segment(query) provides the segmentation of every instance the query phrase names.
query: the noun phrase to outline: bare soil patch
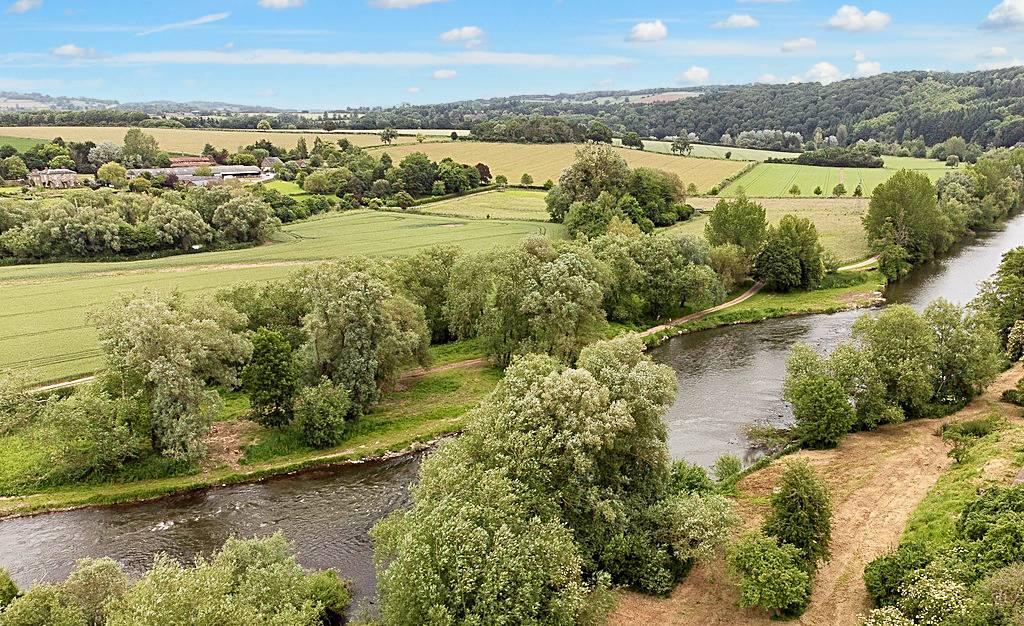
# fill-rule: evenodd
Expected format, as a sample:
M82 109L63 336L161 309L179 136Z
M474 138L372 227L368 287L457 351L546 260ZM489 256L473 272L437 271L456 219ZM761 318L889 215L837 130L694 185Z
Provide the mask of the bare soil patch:
M802 451L792 456L807 460L827 484L834 503L832 559L817 572L811 603L804 615L792 623L812 625L847 626L859 624L858 616L871 609L862 578L864 565L897 545L911 513L950 464L945 443L936 434L943 420L915 420L904 424L887 426L872 432L849 434L836 450ZM723 558L696 567L668 598L662 599L629 592L623 593L610 624L643 624L767 626L773 623L763 612L739 609L737 588L726 573ZM740 495L737 508L748 528L758 524L766 509L767 501L785 465L785 459L747 477L738 484ZM1019 365L1001 375L982 396L946 421L980 418L1002 408L999 394L1015 385L1022 373Z
M232 420L215 423L204 439L208 452L207 456L203 462L204 470L227 466L234 470L240 469L240 461L243 455L244 446L250 443L251 435L260 428L258 424L248 420Z

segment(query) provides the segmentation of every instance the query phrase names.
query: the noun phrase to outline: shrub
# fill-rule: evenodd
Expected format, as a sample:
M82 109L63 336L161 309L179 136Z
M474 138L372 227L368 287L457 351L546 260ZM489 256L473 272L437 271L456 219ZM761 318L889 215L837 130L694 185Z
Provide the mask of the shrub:
M344 433L345 421L351 407L347 392L342 388L335 385L325 378L316 386L303 389L296 398L294 412L302 434L302 439L305 444L314 448L327 448L337 445L341 440Z
M799 186L795 184L793 184L788 191L789 194L793 196L798 196L801 194L801 190Z
M865 567L864 580L868 593L877 606L888 606L896 604L905 585L914 572L925 567L931 560L925 545L915 542L903 543L892 553L876 558Z
M915 623L924 626L938 626L948 624L959 624L970 614L972 607L969 591L963 583L949 579L938 577L926 572L919 572L911 576L899 602L899 609Z
M856 414L845 390L839 381L833 377L821 375L802 376L786 385L784 397L792 406L796 422L795 431L797 435L806 446L813 448L832 448L838 445L841 438L850 431L856 421Z
M281 333L261 327L252 335L253 353L248 364L242 369L242 382L251 402L254 420L267 427L283 427L291 421L293 398L295 391L295 372L293 364L291 346Z
M863 622L862 626L914 626L914 623L906 617L895 607L886 607L873 610L871 612Z
M818 196L821 196L823 193L822 187L818 186L815 188L813 193Z
M756 531L741 538L728 552L728 563L734 574L740 578L740 607L759 607L777 615L794 616L799 614L805 609L810 597L811 587L811 576L802 566L802 556L799 549L787 544L778 544L774 539Z
M433 183L431 190L431 195L438 196L442 196L446 194L445 183L439 180Z
M677 494L686 492L702 494L712 492L714 488L714 484L708 476L705 469L697 465L681 460L673 463L671 468L670 491Z
M520 180L521 185L525 186L529 186L533 184L534 180L532 176L528 173L524 173Z
M58 586L47 584L38 584L9 604L0 616L0 623L4 626L87 626L89 622L81 609L75 605L63 594Z
M544 190L551 190L555 185L554 181L550 179L547 179L543 185Z
M730 502L722 496L710 494L704 495L689 493L674 496L665 501L664 507L669 523L661 539L672 546L675 556L683 562L710 559L718 548L724 545L730 534L731 529L739 523L739 518L732 510Z
M827 560L830 553L831 525L832 512L830 498L824 485L806 462L796 461L788 464L782 475L780 483L771 497L771 510L763 525L764 532L777 538L780 542L792 545L800 550L809 567L813 568L819 560Z
M19 590L16 584L8 571L4 568L0 568L0 612L18 596Z
M343 580L332 570L325 570L308 574L306 579L308 590L306 595L323 607L326 614L327 622L331 624L338 623L343 623L344 614L352 599L352 595L347 582Z
M88 558L80 560L67 580L60 586L67 595L82 611L89 623L97 625L104 623L104 607L106 603L123 595L129 586L129 579L117 562L110 558L92 559Z
M998 619L1002 619L1006 623L1015 625L1024 623L1024 563L1016 563L994 572L979 584L980 595L994 610Z
M741 460L734 455L728 454L722 454L716 461L713 466L712 471L716 481L723 483L729 482L735 479L741 473L743 468Z

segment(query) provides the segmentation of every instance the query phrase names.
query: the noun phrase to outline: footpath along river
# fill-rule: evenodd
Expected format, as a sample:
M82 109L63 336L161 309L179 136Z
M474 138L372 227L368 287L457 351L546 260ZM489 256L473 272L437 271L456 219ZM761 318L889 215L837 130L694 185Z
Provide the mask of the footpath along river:
M247 537L281 531L296 545L302 565L313 568L333 568L353 580L357 609L372 608L375 596L371 544L367 532L386 513L408 504L408 486L415 479L419 455L387 461L315 470L254 483L206 490L139 503L52 513L0 521L0 561L23 587L35 580L57 581L66 576L77 559L87 556L111 556L135 574L149 566L160 551L186 561L198 553L209 554L231 535ZM679 382L679 395L666 416L671 456L709 466L720 454L733 453L752 461L756 456L743 437L744 426L761 418L781 424L792 418L780 397L787 351L800 340L826 352L849 337L853 322L866 311L849 312L789 318L721 328L677 337L652 350L652 358L675 368ZM994 272L1005 250L1024 244L1024 215L1017 215L1002 230L972 240L941 261L920 270L886 292L889 302L922 307L940 296L962 304L974 298L979 284Z

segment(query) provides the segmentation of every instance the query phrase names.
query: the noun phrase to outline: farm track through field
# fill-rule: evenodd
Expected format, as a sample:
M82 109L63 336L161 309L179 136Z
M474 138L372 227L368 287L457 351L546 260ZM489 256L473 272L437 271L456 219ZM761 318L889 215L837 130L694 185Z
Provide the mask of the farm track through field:
M943 421L971 419L1011 409L999 400L1002 391L1012 388L1024 372L1017 366L1001 375L981 396L951 418L914 420L902 424L884 426L875 431L848 434L835 450L800 451L791 458L806 460L824 480L833 500L832 558L816 573L811 602L804 615L790 623L817 626L855 626L870 607L863 581L863 566L896 546L913 511L950 464L945 442L935 433ZM677 626L769 626L775 623L762 611L738 608L737 587L726 571L722 558L696 566L668 598L661 599L629 592L623 593L609 624L661 624ZM740 480L738 508L747 529L757 526L766 510L766 503L786 464L784 459Z

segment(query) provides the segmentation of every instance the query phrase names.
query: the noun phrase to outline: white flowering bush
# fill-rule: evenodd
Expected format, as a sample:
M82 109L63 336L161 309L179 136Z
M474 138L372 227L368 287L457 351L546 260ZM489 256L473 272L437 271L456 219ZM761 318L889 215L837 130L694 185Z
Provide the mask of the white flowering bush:
M911 616L918 626L938 626L950 623L954 623L967 617L971 611L973 605L968 588L962 583L951 579L939 577L929 572L921 572L911 577L904 590L899 602L899 607L905 615Z
M862 626L915 626L913 622L905 616L895 607L885 607L873 610L862 622Z

